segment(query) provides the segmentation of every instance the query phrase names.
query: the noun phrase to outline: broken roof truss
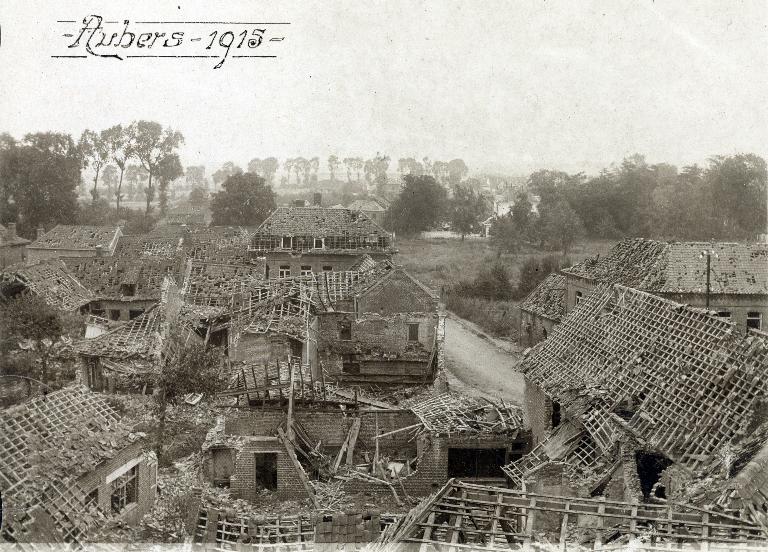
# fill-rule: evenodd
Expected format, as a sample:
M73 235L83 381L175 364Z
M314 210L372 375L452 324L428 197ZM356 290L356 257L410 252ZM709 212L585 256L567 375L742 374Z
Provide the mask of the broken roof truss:
M692 506L672 503L662 505L620 502L601 499L554 496L466 483L452 479L436 494L424 501L406 516L385 530L373 550L403 550L418 546L424 551L448 549L457 552L465 550L509 551L536 542L559 543L561 547L575 539L579 545L595 549L627 544L630 539L648 537L658 546L691 543L765 543L766 536L761 528L745 520ZM561 528L548 533L544 542L535 518L543 515L550 520L554 515L560 522L546 525Z

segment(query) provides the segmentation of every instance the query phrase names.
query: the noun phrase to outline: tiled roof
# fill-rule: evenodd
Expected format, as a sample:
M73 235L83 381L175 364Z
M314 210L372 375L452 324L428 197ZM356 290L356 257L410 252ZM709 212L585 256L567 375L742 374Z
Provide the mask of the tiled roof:
M52 307L66 311L74 311L93 300L93 294L83 286L61 260L46 260L30 265L17 264L8 267L0 273L0 286L6 295L14 295L13 288L17 286L28 289Z
M115 226L100 226L66 225L59 224L32 243L29 248L91 250L101 245L105 250L109 249L119 228Z
M129 322L96 337L81 340L75 344L75 349L78 353L89 356L105 357L115 360L138 359L148 361L159 351L161 343L159 337L161 318L161 308L155 306Z
M717 294L768 294L768 244L711 243L703 242L664 242L642 239L626 239L619 243L605 257L587 260L562 271L565 273L604 283L617 283L638 289L659 293L706 293L707 259L700 257L703 250L714 250L715 254L711 256L710 283L710 292Z
M319 237L342 236L365 237L374 235L379 236L389 236L388 232L369 219L365 214L348 209L285 207L279 207L271 214L257 230L257 234L278 236L289 235L315 236Z
M358 211L367 211L384 212L386 209L376 201L371 199L360 199L352 202L347 208L351 210Z
M551 319L555 321L559 321L565 311L565 276L557 273L551 273L519 304L520 309L541 316Z
M86 523L85 496L76 483L78 477L90 471L103 460L114 457L116 453L142 437L131 432L130 427L121 422L118 414L103 397L88 391L84 386L74 385L33 399L0 412L0 484L6 509L13 514L3 528L13 539L27 539L70 541L79 537ZM50 517L54 531L43 538L40 534L22 535L28 528L43 529L31 519L41 515Z
M660 297L618 285L599 286L555 326L547 339L531 349L519 366L529 382L537 385L573 416L580 417L590 435L604 450L611 445L619 431L625 426L637 440L691 469L700 469L725 445L742 439L753 417L756 403L768 390L768 340L753 334L744 336L733 323ZM628 400L636 405L625 423L614 412Z

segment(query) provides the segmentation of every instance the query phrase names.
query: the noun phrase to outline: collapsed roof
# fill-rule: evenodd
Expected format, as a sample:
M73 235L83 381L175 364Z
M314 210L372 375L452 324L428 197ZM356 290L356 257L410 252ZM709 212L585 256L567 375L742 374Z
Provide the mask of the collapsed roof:
M519 305L520 309L558 322L565 313L565 297L566 279L562 274L552 273L547 276Z
M94 250L99 246L107 250L111 250L115 241L120 235L120 228L115 226L64 225L60 224L34 241L28 248L33 249L55 249L78 250Z
M715 252L710 257L710 292L718 294L768 294L768 244L713 243L703 242L666 242L638 238L621 240L605 257L586 260L562 271L566 274L604 283L615 283L650 292L674 294L693 293L705 293L707 284L707 261L699 257L703 251Z
M439 549L506 551L519 549L534 542L552 543L552 538L564 550L566 544L592 544L596 550L601 545L627 546L630 539L652 536L657 546L693 543L764 543L766 535L759 527L743 519L683 504L669 503L662 505L619 502L602 499L552 496L511 489L470 484L451 479L442 489L416 506L406 515L384 530L378 541L367 549L371 552L411 550L418 546L425 550ZM536 516L555 520L545 524L553 529L546 535Z
M20 291L27 290L38 296L50 306L65 311L74 311L87 304L93 300L93 295L72 273L61 260L45 260L30 265L18 264L7 267L0 273L0 296L5 298L14 296Z
M515 434L523 428L523 418L522 411L519 407L507 404L502 399L498 404L485 398L476 398L454 392L447 392L436 396L420 400L410 407L423 424L425 430L436 435L447 435Z
M85 509L85 495L76 483L78 477L92 469L103 460L114 457L124 447L141 438L142 434L132 433L127 425L121 422L119 415L102 397L88 391L84 386L74 385L33 399L0 412L0 479L5 505L19 514L13 516L3 528L13 540L19 540L32 510L38 507L53 520L62 541L80 537Z

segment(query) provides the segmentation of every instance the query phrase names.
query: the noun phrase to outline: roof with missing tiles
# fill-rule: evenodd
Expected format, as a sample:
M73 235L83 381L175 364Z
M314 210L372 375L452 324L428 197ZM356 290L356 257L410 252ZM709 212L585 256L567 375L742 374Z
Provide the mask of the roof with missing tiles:
M706 293L707 259L701 255L703 251L714 251L710 258L710 294L768 294L768 244L715 243L701 242L665 242L643 239L626 239L617 244L605 257L587 260L563 270L564 274L609 284L616 283L651 292L673 294Z
M107 251L114 247L116 239L121 235L120 228L116 226L101 226L67 225L59 224L27 246L32 249L59 249L82 250L95 250L99 245Z
M363 213L349 209L286 207L279 207L271 214L257 230L257 234L278 236L289 235L297 235L323 237L339 236L367 237L371 235L389 237L389 233L374 222Z
M74 311L85 305L94 299L93 295L66 266L62 261L57 259L41 261L30 265L18 264L7 267L0 273L0 292L6 296L15 296L18 289L26 289L38 296L50 306L66 311Z
M547 276L519 305L521 310L529 312L558 322L565 313L565 289L566 279L562 274L552 273Z

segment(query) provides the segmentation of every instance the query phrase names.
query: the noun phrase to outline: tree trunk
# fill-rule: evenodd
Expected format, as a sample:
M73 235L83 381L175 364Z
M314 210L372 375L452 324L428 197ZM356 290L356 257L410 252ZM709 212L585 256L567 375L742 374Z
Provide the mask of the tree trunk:
M95 203L97 199L97 188L98 180L100 169L100 165L97 165L96 170L96 174L94 180L94 186L92 192L92 202Z
M116 197L116 208L118 216L119 218L120 201L121 189L123 181L124 167L120 169L120 176Z
M158 402L159 400L159 420L155 446L155 450L159 462L162 455L163 450L167 408L167 402L164 388L159 391Z
M146 193L146 207L145 216L149 216L150 211L151 207L151 202L152 180L152 174L150 170L149 172L148 183Z

